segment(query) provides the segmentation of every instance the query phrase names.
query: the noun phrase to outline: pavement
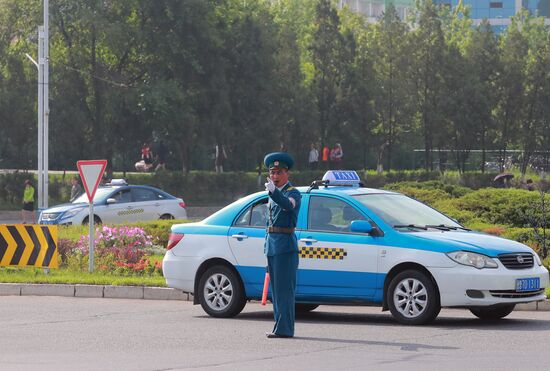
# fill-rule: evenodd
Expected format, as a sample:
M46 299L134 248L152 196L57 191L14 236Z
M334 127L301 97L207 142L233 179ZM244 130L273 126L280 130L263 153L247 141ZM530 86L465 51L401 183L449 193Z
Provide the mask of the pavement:
M514 312L502 321L483 321L476 318L468 311L444 309L432 324L425 326L407 326L397 323L387 312L381 313L380 308L337 306L322 306L310 313L297 317L295 339L267 339L263 333L272 329L273 323L272 306L248 303L242 313L236 317L223 319L208 317L201 307L182 301L23 296L11 296L0 299L0 350L0 369L5 370L233 370L245 371L296 370L506 370L548 370L548 335L550 331L550 314L546 312Z
M0 296L49 296L72 297L103 298L133 299L193 301L193 295L185 293L179 290L161 287L127 286L95 285L71 284L39 284L17 283L0 283ZM534 302L523 304L518 304L515 310L526 311L550 311L550 300Z

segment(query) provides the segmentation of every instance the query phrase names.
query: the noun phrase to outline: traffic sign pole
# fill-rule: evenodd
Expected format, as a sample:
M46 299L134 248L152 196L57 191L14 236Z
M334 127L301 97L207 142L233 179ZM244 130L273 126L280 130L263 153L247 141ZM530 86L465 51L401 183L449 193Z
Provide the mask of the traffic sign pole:
M103 174L107 164L107 160L82 160L77 162L77 166L89 201L89 216L88 220L89 228L89 272L92 273L94 269L94 246L95 234L94 223L93 200Z
M95 238L94 219L93 206L93 202L90 202L89 205L89 271L91 274L94 270L94 243Z

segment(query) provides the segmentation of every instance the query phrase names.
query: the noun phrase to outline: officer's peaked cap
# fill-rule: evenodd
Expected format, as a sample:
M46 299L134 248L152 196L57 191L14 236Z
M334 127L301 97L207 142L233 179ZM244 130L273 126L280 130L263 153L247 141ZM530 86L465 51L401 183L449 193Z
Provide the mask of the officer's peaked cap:
M285 152L275 152L265 155L264 162L265 166L269 169L282 168L291 169L294 164L294 160L291 155Z

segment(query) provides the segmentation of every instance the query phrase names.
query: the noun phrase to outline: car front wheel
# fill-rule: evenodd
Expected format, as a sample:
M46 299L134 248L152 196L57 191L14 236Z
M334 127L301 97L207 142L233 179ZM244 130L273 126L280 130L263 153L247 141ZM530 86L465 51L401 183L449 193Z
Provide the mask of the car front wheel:
M233 317L240 313L246 304L246 300L240 279L234 271L227 267L222 265L218 265L208 268L203 274L199 282L198 293L201 305L205 312L211 316L215 317L224 318Z
M440 312L440 299L435 284L429 276L422 272L417 270L406 270L396 275L390 282L386 295L387 302L390 310L395 319L402 324L413 325L425 324L434 320Z
M501 306L495 307L480 307L470 308L470 311L476 316L481 319L486 320L498 320L503 318L509 315L515 308L515 303L510 305Z

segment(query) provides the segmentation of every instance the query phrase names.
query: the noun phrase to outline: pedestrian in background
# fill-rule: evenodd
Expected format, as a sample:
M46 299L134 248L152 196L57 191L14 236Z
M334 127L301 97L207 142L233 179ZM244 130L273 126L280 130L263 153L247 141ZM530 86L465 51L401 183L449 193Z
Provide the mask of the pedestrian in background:
M309 170L315 170L318 168L319 154L319 153L314 143L311 143L311 147L310 147L308 163L309 165Z
M227 154L225 150L225 146L223 145L216 145L215 148L215 169L216 173L223 173L224 171L223 166L224 162L227 158Z
M159 169L166 170L165 163L166 165L167 150L166 146L165 146L163 141L161 140L158 144L156 150L156 160L157 164L155 170L156 171L161 170Z
M330 151L330 159L334 169L342 169L343 152L342 148L340 144L341 143L336 143L334 148Z
M35 191L30 180L28 178L24 183L25 186L23 196L23 206L21 211L22 215L22 223L25 224L27 223L27 218L29 218L30 224L34 222L36 218L34 208L34 195Z
M329 157L330 151L328 147L328 146L325 145L322 151L322 160L324 169L328 170L329 168Z
M69 202L72 202L82 194L82 188L79 183L78 178L74 177L71 180L72 187L71 189L71 193Z

